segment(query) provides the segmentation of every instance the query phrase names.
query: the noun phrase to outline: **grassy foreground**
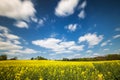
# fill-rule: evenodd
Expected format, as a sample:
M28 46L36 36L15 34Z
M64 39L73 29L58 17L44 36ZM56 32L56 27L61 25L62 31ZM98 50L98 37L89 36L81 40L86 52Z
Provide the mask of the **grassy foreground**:
M79 62L55 61L48 61L26 60L21 60L11 61L7 60L9 61L0 61L0 80L120 80L120 61L99 61L83 62Z

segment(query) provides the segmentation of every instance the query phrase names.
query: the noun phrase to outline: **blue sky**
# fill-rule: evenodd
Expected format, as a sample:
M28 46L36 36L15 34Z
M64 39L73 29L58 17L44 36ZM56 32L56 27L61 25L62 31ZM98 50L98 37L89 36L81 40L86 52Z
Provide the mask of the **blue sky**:
M32 57L41 56L45 57L49 59L61 59L65 57L68 58L89 57L99 56L103 55L119 53L120 51L120 15L119 17L120 11L120 1L118 0L64 0L11 0L13 1L7 0L1 0L0 3L0 54L7 54L9 58L17 56L20 59L29 59Z

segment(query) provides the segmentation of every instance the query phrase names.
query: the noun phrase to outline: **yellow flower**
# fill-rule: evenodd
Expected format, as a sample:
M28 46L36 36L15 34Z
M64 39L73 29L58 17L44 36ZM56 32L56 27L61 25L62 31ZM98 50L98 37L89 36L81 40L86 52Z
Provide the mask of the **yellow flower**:
M109 76L111 73L112 72L108 72Z
M103 77L103 74L98 74L98 77L101 78Z
M84 75L85 73L85 71L81 71L83 72L80 74Z
M103 74L98 74L98 80L103 80Z
M43 80L41 77L39 80Z
M61 72L63 75L64 71L64 70L62 70Z

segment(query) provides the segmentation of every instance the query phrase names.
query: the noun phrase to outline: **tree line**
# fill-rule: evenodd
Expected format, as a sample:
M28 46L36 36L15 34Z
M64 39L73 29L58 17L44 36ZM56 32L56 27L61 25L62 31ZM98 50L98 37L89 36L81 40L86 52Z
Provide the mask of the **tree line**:
M120 54L110 54L103 56L99 56L91 58L74 58L70 59L68 58L64 58L61 60L59 61L98 61L111 60L120 60ZM15 57L8 59L7 56L8 55L0 55L0 60L16 60L19 58ZM41 56L36 56L38 57L33 57L29 60L48 60L48 59Z
M3 54L5 55L0 55L0 60L17 60L17 57L15 57L8 59L7 55Z
M120 60L120 54L109 54L104 56L100 56L89 58L74 58L70 59L66 58L63 58L62 61L98 61L111 60Z
M31 60L46 60L48 59L41 56L37 56L38 57L33 58L35 57L32 57Z

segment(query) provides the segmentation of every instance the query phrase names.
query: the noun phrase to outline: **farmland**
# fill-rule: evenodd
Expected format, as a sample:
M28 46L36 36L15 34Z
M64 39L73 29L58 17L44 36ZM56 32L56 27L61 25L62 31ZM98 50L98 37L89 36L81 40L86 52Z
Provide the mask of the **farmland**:
M84 62L86 61L81 62L69 61L58 61L40 60L41 61L37 60L9 60L5 61L0 61L0 80L120 80L120 62L119 60L111 61L92 61Z

